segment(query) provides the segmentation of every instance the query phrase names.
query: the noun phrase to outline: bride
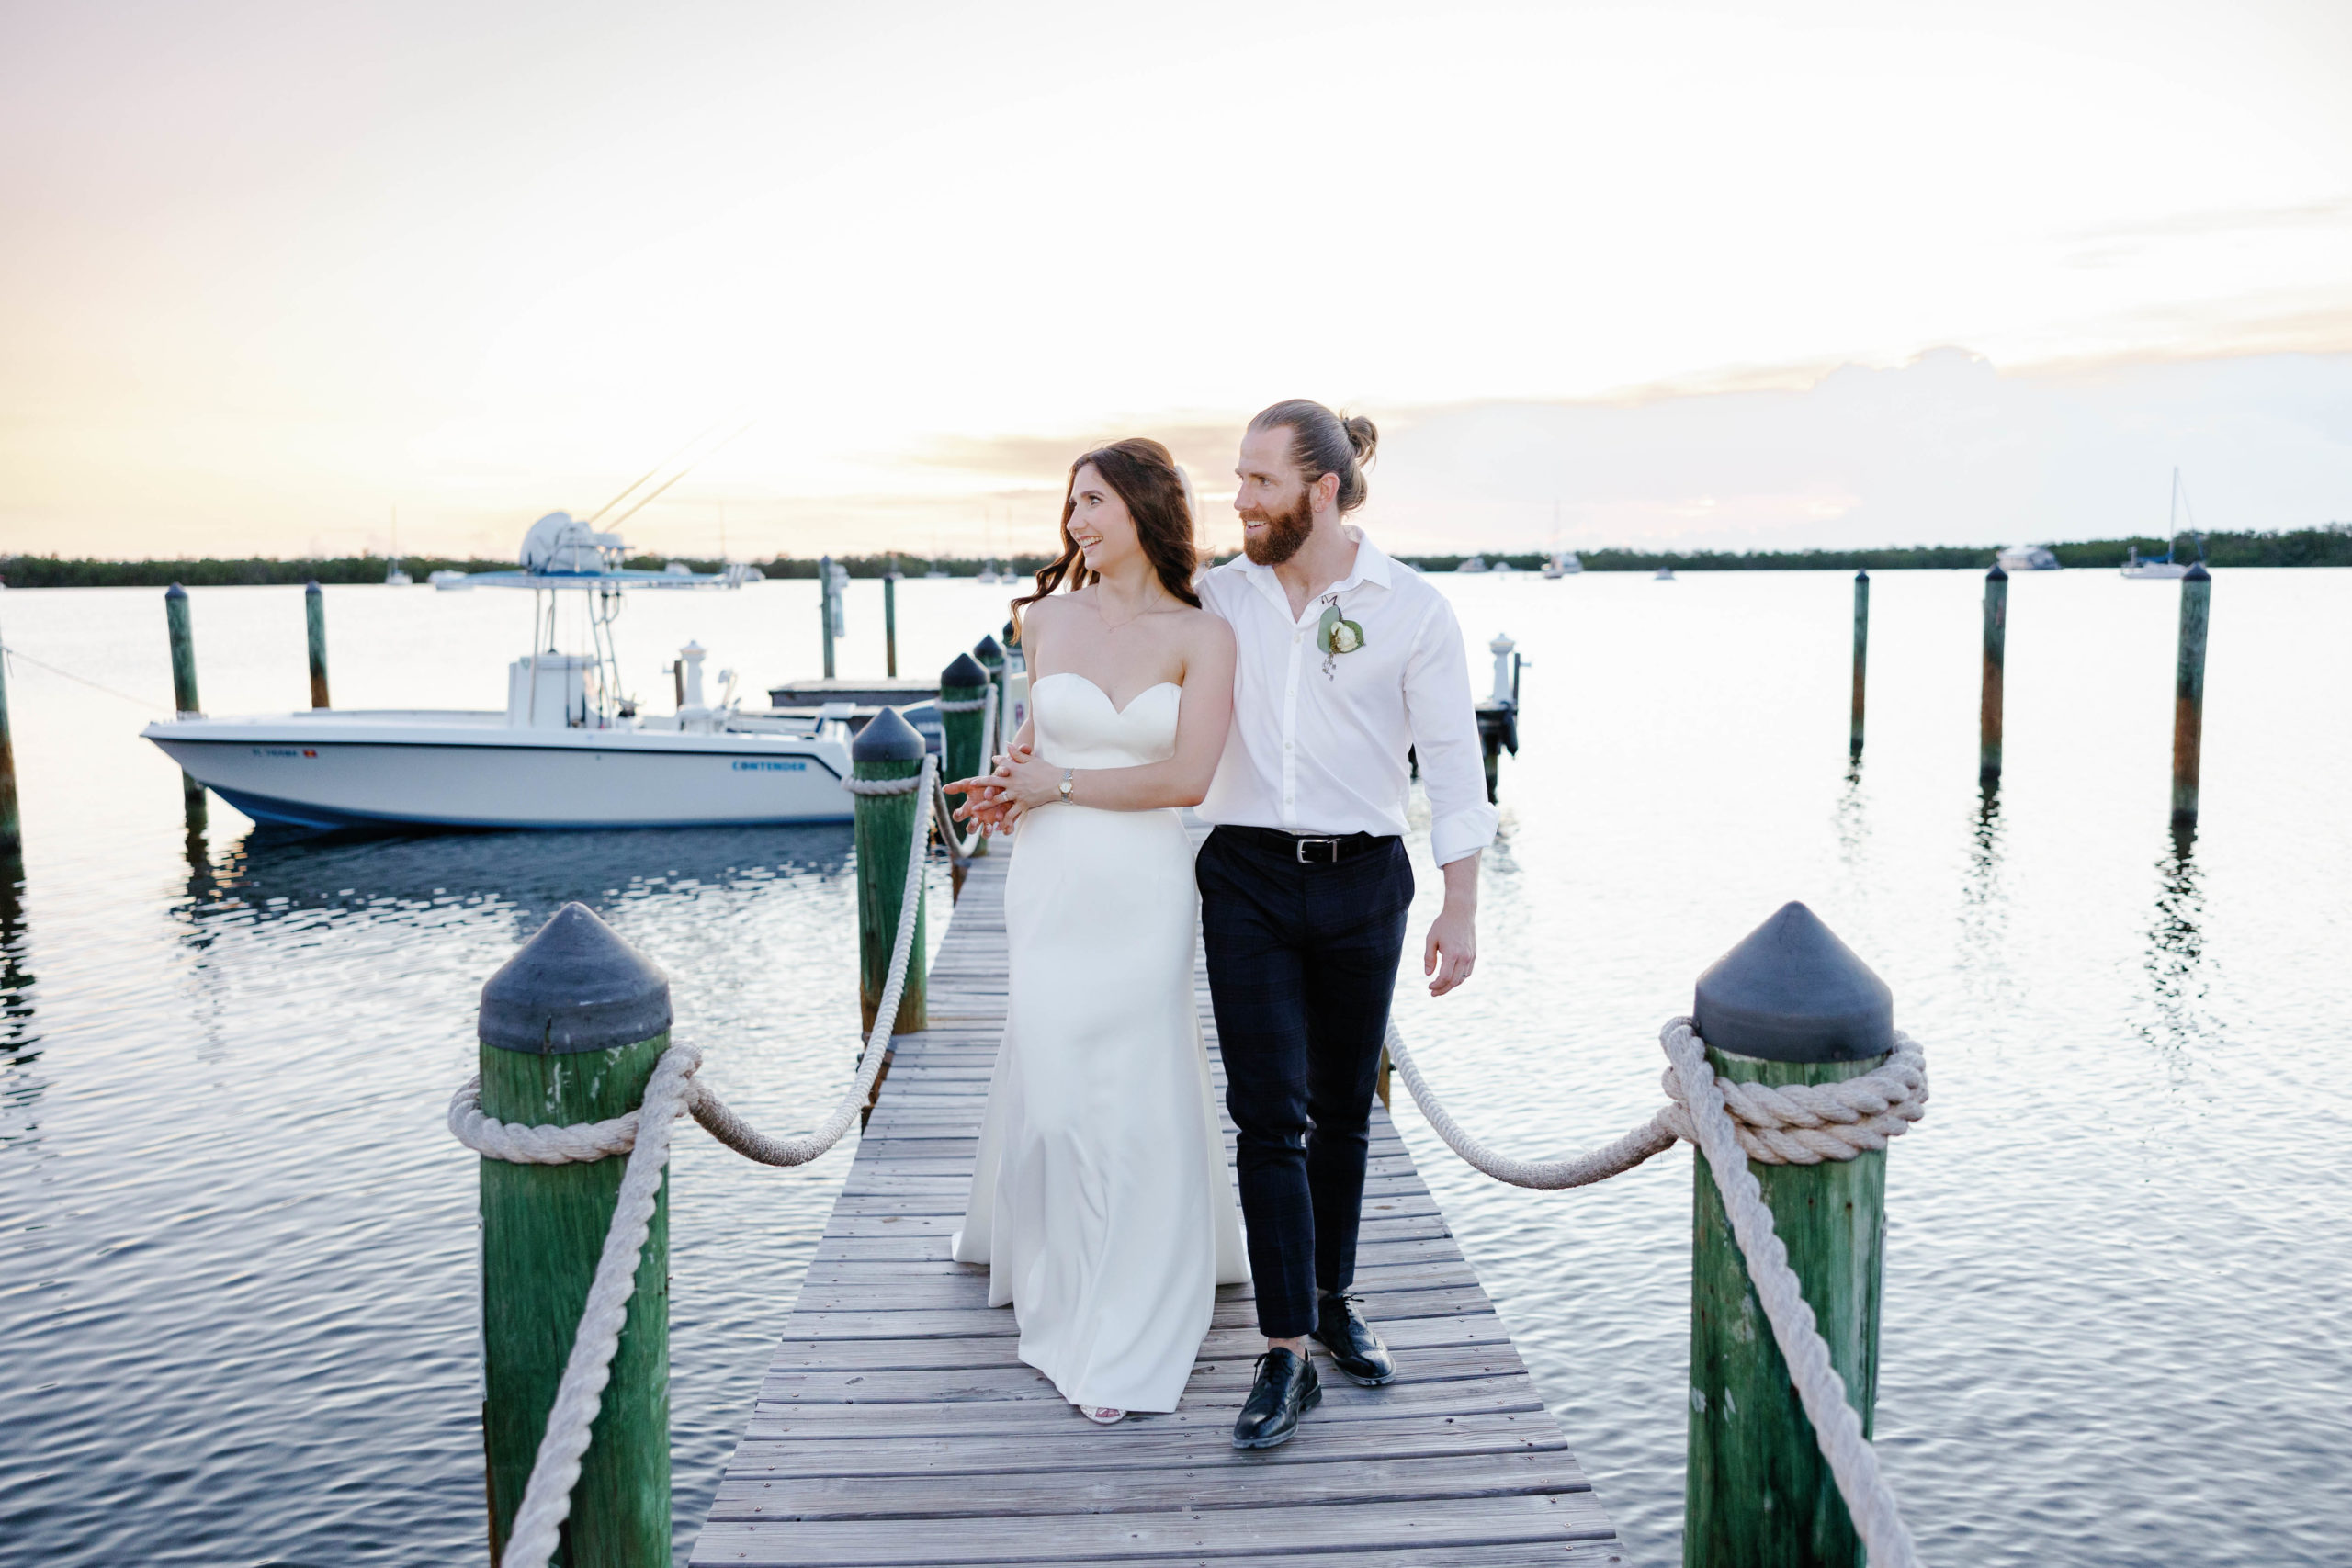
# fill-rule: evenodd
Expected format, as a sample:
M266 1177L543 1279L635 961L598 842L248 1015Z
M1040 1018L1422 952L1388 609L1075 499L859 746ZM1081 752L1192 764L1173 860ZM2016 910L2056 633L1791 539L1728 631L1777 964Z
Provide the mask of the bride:
M1169 451L1156 441L1131 438L1087 453L1072 466L1062 518L1062 552L1013 606L1031 673L1031 716L995 773L948 786L971 792L960 815L1019 831L1004 895L1011 958L1007 1025L993 1072L967 1214L950 1247L956 1261L989 1265L990 1305L1013 1307L1021 1355L1089 1419L1111 1424L1130 1411L1174 1411L1210 1325L1216 1286L1248 1280L1237 1205L1222 1147L1193 992L1197 897L1191 844L1177 809L1203 799L1224 748L1233 706L1234 635L1194 594L1195 547L1188 486Z

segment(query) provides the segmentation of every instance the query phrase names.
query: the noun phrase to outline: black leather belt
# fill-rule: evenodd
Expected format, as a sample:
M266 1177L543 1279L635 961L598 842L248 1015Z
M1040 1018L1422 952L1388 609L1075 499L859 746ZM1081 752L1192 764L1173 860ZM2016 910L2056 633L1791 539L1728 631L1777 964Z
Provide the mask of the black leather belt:
M1360 832L1340 836L1299 835L1256 826L1221 825L1215 831L1236 836L1245 841L1301 864L1331 863L1398 842L1395 836L1379 836Z

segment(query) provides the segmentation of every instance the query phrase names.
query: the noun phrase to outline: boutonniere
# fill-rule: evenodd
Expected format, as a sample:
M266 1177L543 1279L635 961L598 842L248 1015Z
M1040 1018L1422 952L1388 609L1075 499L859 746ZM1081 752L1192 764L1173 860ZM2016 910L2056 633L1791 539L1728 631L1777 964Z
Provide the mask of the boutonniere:
M1323 671L1329 679L1335 679L1334 668L1337 658L1361 649L1366 640L1360 623L1344 617L1335 597L1325 600L1325 607L1319 619L1317 637L1318 649L1324 654Z

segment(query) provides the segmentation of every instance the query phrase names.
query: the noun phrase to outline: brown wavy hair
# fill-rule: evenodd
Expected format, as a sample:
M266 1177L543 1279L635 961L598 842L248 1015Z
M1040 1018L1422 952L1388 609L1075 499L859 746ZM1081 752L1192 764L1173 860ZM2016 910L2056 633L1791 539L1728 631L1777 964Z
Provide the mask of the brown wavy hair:
M1073 592L1090 585L1099 575L1086 567L1068 525L1075 509L1075 481L1080 470L1091 464L1125 505L1136 526L1139 545L1163 588L1181 602L1197 609L1202 604L1191 582L1199 562L1189 490L1171 453L1160 443L1148 438L1128 438L1084 453L1071 464L1061 519L1061 551L1057 558L1035 574L1035 591L1012 601L1017 639L1022 609L1063 588Z

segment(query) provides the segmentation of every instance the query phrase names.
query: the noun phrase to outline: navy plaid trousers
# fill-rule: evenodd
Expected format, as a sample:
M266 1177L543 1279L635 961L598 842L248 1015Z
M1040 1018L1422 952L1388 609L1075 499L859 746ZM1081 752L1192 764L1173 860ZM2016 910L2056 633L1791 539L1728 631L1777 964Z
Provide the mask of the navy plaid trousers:
M1368 1150L1368 1120L1415 881L1402 841L1392 837L1335 863L1300 864L1287 849L1219 828L1204 842L1196 861L1204 947L1227 1089L1227 1108L1238 1131L1237 1170L1261 1331L1272 1339L1306 1335L1316 1325L1318 1291L1341 1292L1352 1282Z

